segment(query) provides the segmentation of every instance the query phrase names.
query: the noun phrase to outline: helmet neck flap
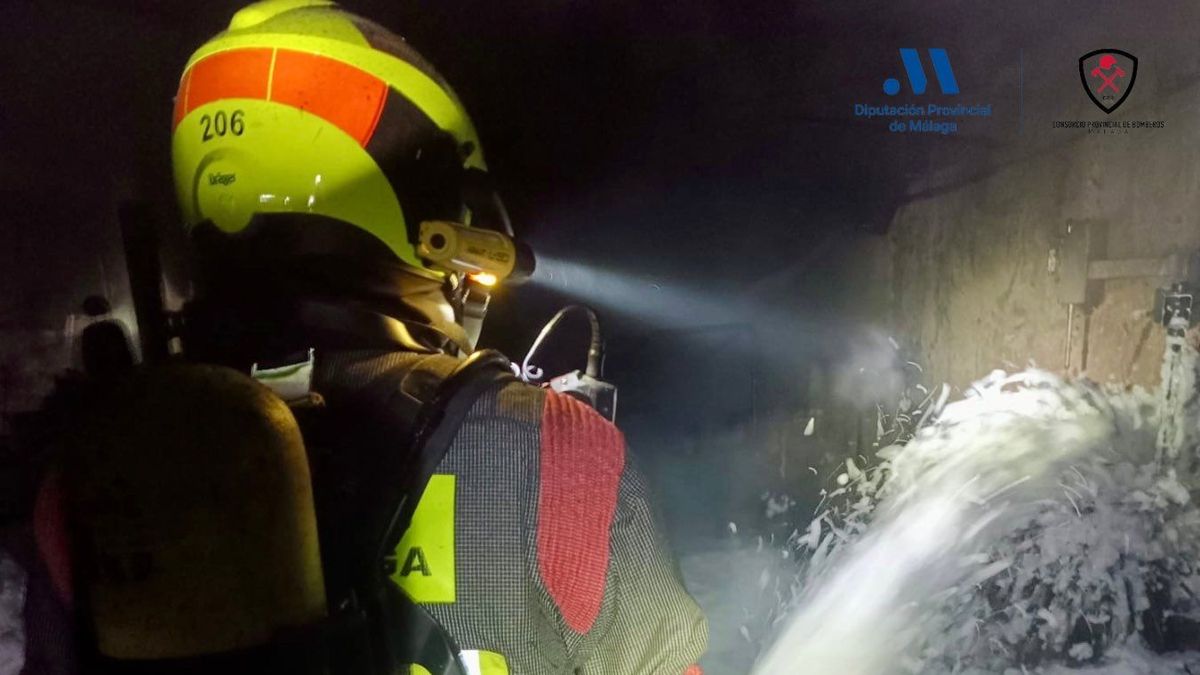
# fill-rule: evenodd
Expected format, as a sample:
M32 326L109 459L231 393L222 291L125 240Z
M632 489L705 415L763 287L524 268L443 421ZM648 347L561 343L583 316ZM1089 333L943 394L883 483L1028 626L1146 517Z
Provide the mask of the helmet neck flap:
M231 235L205 223L194 228L192 238L199 270L198 299L188 306L183 332L189 353L239 365L268 356L300 352L312 347L355 349L398 349L427 352L469 353L473 346L462 326L461 292L453 275L437 280L413 271L368 233L333 219L313 215L261 214L246 229Z

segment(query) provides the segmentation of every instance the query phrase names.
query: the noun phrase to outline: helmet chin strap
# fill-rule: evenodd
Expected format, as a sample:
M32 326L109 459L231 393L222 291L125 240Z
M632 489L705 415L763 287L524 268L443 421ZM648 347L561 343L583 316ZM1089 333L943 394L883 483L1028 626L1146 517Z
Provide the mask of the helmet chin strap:
M465 283L465 288L462 301L462 323L468 342L467 348L473 351L478 344L490 300L490 296L486 287L468 279Z

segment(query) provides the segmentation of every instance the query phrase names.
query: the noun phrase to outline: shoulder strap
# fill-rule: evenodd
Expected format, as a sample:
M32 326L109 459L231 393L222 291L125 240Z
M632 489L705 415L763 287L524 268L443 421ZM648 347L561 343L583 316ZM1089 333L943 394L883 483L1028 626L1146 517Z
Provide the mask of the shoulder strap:
M317 355L317 373L312 386L326 399L327 408L299 413L306 440L316 451L314 481L318 483L319 507L334 524L334 530L326 530L323 548L328 544L336 551L332 572L337 587L345 583L359 587L370 585L383 568L383 559L408 528L416 504L468 411L483 392L513 378L507 360L497 352L483 351L463 360L441 354L419 354L408 352L329 352Z
M383 595L382 609L386 619L378 625L404 625L407 630L391 632L385 637L391 663L420 663L437 675L467 675L459 657L460 649L431 615L385 578L385 560L397 546L410 525L414 511L428 483L473 405L485 391L515 378L505 357L496 351L480 351L461 363L437 386L403 390L403 394L418 403L408 442L417 459L417 463L401 473L407 479L396 483L402 488L393 496L391 516L380 539L374 562L376 586ZM400 384L410 381L406 376Z
M402 467L396 474L406 474L407 480L397 482L405 487L395 495L390 518L377 547L376 568L382 570L385 557L393 551L410 525L414 510L430 479L447 452L462 423L478 398L489 389L515 380L507 358L493 350L482 350L462 361L437 385L431 387L427 381L409 387L412 376L426 361L419 362L413 372L402 373L399 392L415 407L407 443L417 458L416 466Z
M420 663L434 675L464 675L457 646L436 620L391 582L385 572L386 558L391 555L410 525L413 513L432 475L444 457L474 403L489 390L515 380L507 359L495 351L480 351L463 361L442 355L398 355L340 368L339 382L355 414L341 415L339 426L346 427L347 439L368 457L373 476L368 476L369 506L363 514L369 521L356 545L370 549L358 551L350 571L371 633L373 667L378 672L392 672L396 664ZM355 419L363 424L354 428Z

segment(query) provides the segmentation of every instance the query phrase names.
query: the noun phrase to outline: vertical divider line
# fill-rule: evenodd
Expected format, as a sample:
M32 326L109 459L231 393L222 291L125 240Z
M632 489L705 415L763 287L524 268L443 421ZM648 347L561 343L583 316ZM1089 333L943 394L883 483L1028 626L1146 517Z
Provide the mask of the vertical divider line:
M272 48L271 60L268 72L268 76L266 96L266 101L271 101L272 97L273 83L273 78L277 55L278 53L278 48Z

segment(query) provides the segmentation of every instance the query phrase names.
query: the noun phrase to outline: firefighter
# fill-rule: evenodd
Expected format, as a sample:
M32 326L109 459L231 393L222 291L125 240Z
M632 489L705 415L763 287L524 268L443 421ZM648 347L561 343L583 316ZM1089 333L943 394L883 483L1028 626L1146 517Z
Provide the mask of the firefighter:
M196 254L197 297L186 309L182 341L187 358L253 373L297 410L310 460L325 587L331 612L361 594L359 571L379 553L370 549L395 516L389 505L410 503L403 530L386 543L384 575L435 620L471 673L639 675L693 673L707 640L705 619L685 590L655 522L644 478L631 466L620 432L583 402L491 371L459 415L439 409L421 448L446 444L429 476L413 483L424 457L408 441L423 417L406 406L430 382L448 382L472 359L490 286L519 266L506 213L492 188L477 133L451 88L408 43L378 25L322 0L271 0L246 7L190 58L180 79L173 120L173 161L178 197ZM434 255L452 237L485 236L497 249L473 268L464 256Z

